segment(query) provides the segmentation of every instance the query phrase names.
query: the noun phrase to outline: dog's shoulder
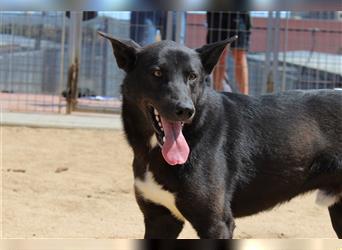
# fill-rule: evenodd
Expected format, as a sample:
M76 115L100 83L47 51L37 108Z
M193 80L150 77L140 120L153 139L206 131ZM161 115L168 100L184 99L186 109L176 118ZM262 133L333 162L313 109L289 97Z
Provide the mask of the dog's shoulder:
M227 92L221 92L221 96L224 106L234 106L238 108L250 108L257 104L258 101L256 97L241 94L237 93Z

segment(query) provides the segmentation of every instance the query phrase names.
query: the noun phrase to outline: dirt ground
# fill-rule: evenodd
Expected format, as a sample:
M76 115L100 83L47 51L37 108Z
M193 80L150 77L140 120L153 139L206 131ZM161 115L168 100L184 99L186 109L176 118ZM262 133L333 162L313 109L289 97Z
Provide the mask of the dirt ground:
M144 230L142 215L135 201L133 193L133 178L131 169L132 153L125 140L122 131L106 130L58 129L29 128L21 127L2 127L2 149L3 153L2 166L3 197L2 201L3 209L3 237L9 238L142 238ZM314 202L315 194L310 194L296 199L269 212L265 212L258 215L236 220L237 227L235 233L235 238L336 238L331 226L327 209L317 206ZM196 234L189 224L186 224L180 238L197 238Z

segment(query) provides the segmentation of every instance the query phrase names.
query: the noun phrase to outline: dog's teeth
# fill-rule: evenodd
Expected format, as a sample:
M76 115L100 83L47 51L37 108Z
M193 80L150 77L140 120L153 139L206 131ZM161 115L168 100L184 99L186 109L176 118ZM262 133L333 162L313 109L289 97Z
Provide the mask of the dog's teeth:
M161 123L159 121L158 123L159 127L162 127Z
M160 127L161 131L164 131L163 127Z
M155 117L158 122L159 120L159 116L157 114Z
M162 140L163 140L164 143L165 141L165 137L164 136Z
M155 109L154 108L154 113L157 117L159 115L158 111Z

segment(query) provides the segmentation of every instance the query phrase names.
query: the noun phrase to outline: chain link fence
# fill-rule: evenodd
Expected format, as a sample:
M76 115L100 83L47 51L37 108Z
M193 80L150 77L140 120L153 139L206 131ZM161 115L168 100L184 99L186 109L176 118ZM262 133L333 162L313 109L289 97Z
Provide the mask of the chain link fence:
M3 109L13 111L32 111L36 112L47 111L55 112L65 105L63 101L59 96L59 92L61 88L61 83L60 78L64 71L61 67L62 53L64 46L61 42L63 27L63 13L59 12L43 12L39 13L21 12L0 12L0 98Z
M249 12L251 24L250 30L245 30L240 27L230 28L229 34L249 32L247 59L249 90L249 95L257 95L294 89L342 88L342 12L334 12ZM69 78L71 49L69 45L71 39L75 34L70 34L70 26L73 21L67 13L57 11L55 12L0 12L0 99L3 110L25 112L56 112L65 113L68 104L66 98L70 97ZM201 46L207 42L208 26L208 17L206 12L158 12L92 12L89 18L84 16L81 25L81 46L79 53L79 69L73 111L115 112L120 110L121 101L120 86L124 73L118 69L109 43L98 36L97 31L101 30L122 38L132 38L143 45L158 39L172 39L193 48ZM233 91L238 91L238 82L236 78L236 63L231 52L225 57L226 79ZM227 26L210 26L219 33L227 32ZM232 12L219 12L220 15L232 14ZM244 14L235 11L234 15L238 16Z

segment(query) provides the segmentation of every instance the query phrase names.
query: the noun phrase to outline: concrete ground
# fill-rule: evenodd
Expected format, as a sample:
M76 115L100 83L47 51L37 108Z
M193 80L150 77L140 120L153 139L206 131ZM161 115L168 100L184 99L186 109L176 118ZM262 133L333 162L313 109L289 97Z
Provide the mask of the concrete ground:
M0 112L0 121L1 125L12 126L42 127L55 128L70 128L93 129L122 129L122 124L121 120L120 115L116 114L106 115L108 114L99 114L79 113L75 113L70 115L58 114L34 113L20 113L4 112Z

